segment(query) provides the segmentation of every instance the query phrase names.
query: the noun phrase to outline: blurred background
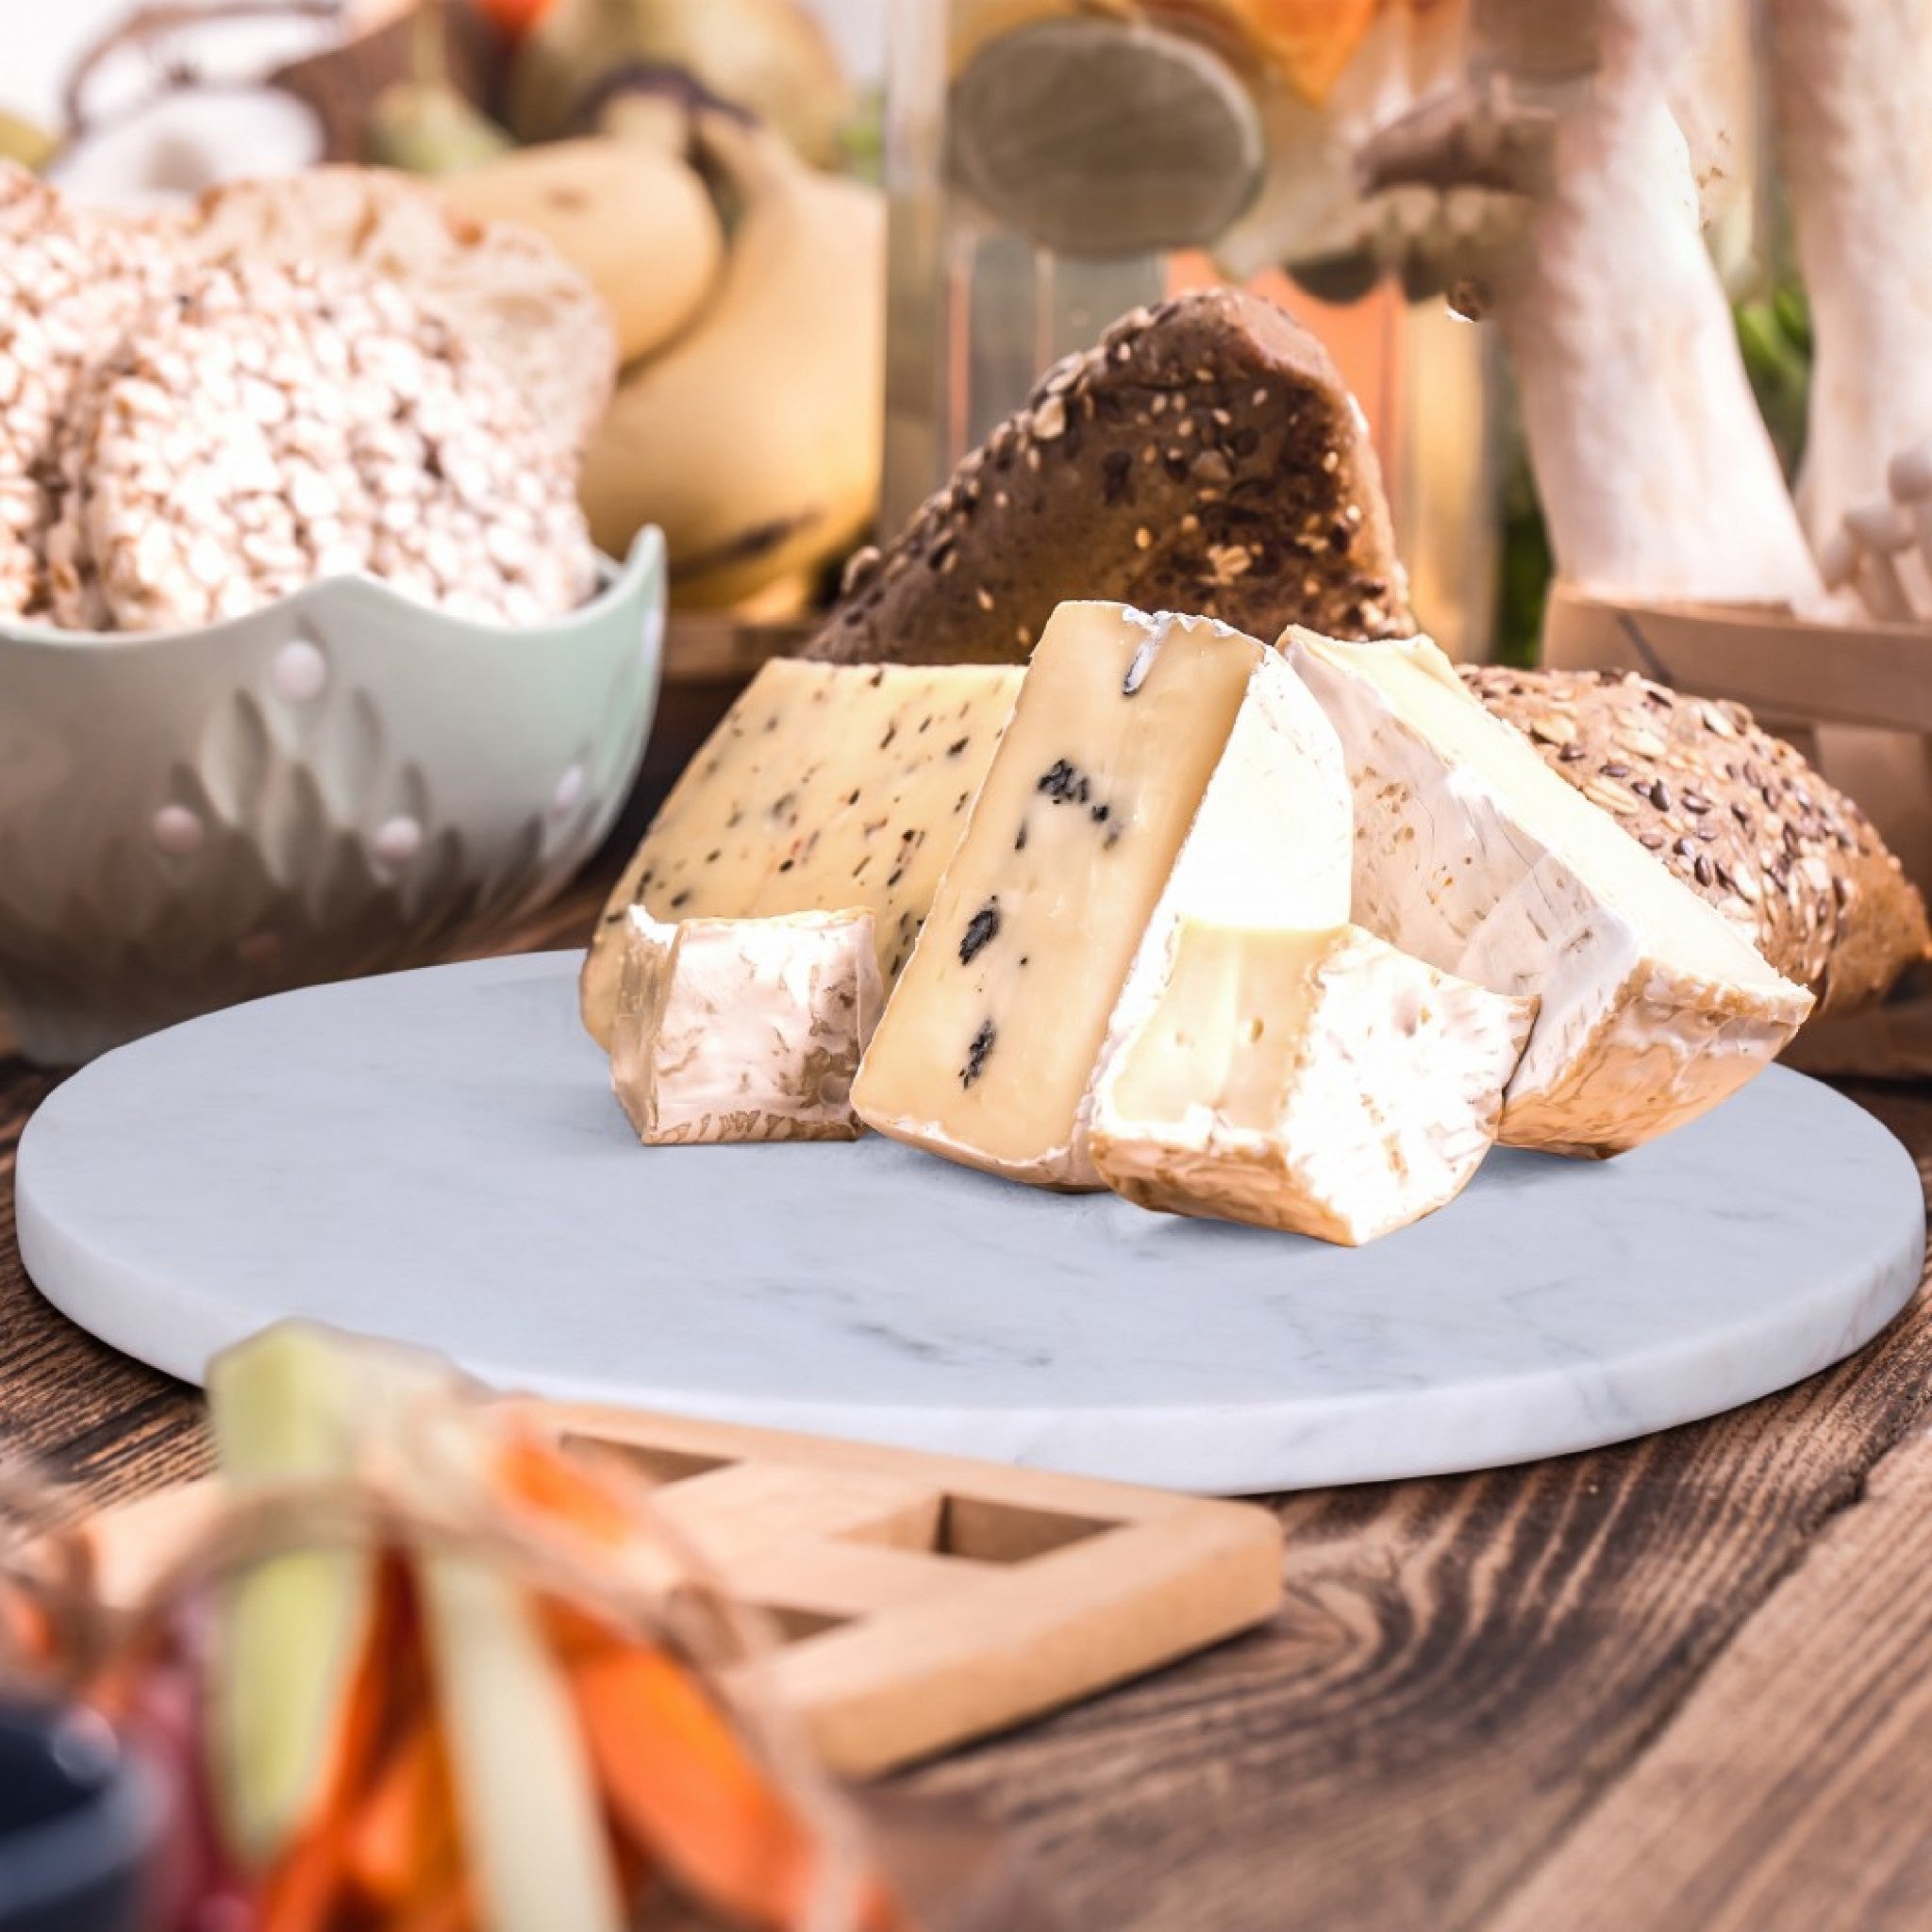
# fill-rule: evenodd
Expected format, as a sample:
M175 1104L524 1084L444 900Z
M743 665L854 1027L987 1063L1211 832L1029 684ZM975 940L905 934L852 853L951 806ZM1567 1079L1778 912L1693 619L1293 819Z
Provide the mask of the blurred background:
M556 890L589 843L622 849L758 665L810 635L858 551L891 538L1061 357L1085 350L1130 308L1222 279L1278 300L1323 341L1369 421L1418 620L1455 658L1532 664L1541 645L1554 566L1499 336L1465 317L1483 270L1518 238L1551 125L1590 91L1600 61L1591 9L1524 0L166 0L9 5L0 25L0 152L43 175L75 207L110 208L155 235L370 268L481 319L509 364L588 398L575 489L597 549L623 560L647 526L664 532L669 566L638 595L668 594L669 632L634 741L643 771L575 753L495 791L447 836L491 862L475 879L440 859L422 802L396 774L364 785L357 757L317 781L326 706L302 711L283 778L230 813L234 732L203 722L164 732L157 705L58 693L30 735L24 699L11 705L23 772L76 716L147 721L161 808L143 793L90 808L98 851L19 834L13 869L39 895L15 923L52 949L33 964L44 1002L65 994L77 958L71 874L104 882L125 850L146 896L90 911L97 927L141 931L144 972L181 950L147 944L170 920L213 950L149 1016L341 970L368 971L494 935L505 913ZM1761 410L1789 474L1802 452L1811 340L1760 131L1765 92L1754 0L1705 0L1670 104L1689 147L1703 229ZM594 371L567 308L444 239L445 260L425 267L422 204L475 233L530 230L608 312L617 357ZM323 959L310 930L347 931L328 868L350 822L374 938ZM605 693L557 673L544 710L589 746L619 738ZM275 882L291 907L180 907L185 876ZM10 823L69 825L56 772L10 808ZM27 636L11 658L15 679L80 676ZM197 196L253 176L274 181L227 218ZM219 824L239 841L233 867L182 842ZM322 162L393 171L294 190ZM523 702L499 693L508 736L523 747ZM399 172L430 191L384 198Z
M15 8L0 34L0 109L20 118L7 143L31 158L62 141L50 171L76 194L122 202L319 158L385 162L433 175L465 172L509 142L608 129L609 99L646 66L682 65L773 118L816 168L883 184L894 199L883 472L844 485L877 492L863 522L890 531L1024 393L1049 360L1090 342L1114 315L1160 291L1222 275L1254 282L1285 302L1325 341L1371 418L1421 618L1455 656L1532 660L1551 565L1496 347L1443 302L1438 208L1418 215L1389 195L1367 211L1356 188L1357 138L1467 64L1471 15L1509 44L1517 87L1558 95L1594 56L1560 24L1572 9L1391 0L206 0L206 26L182 25L188 8L74 0L59 8ZM1191 116L1203 180L1175 187L1199 200L1156 240L1111 231L1106 208L1001 204L992 178L1008 154L1064 168L1071 152L1038 155L1025 129L958 125L969 67L995 73L977 99L1000 98L996 49L1074 13L1090 27L1154 28L1220 70L1136 68L1131 85ZM1803 415L1806 319L1782 261L1777 221L1762 207L1749 0L1712 4L1686 125L1708 129L1707 229L1737 301L1746 358L1790 461ZM679 608L747 606L754 620L784 622L820 601L856 531L846 516L813 571L737 574L724 598L673 578ZM596 535L615 550L635 516L667 522L675 568L688 547L655 490L625 489ZM1077 117L1061 148L1085 141L1104 179L1106 135ZM942 150L990 156L966 193ZM484 193L477 212L519 216L527 208ZM558 234L564 244L622 256L618 244ZM601 213L606 229L649 213L635 207ZM824 381L863 380L849 360Z
M1149 13L1219 56L1215 7L1156 0L1151 8L1074 0L209 0L205 27L180 25L186 8L77 0L60 9L19 9L0 31L0 108L24 122L8 143L30 158L64 140L50 171L75 193L109 202L197 189L224 176L292 167L322 153L439 174L488 158L495 144L445 100L443 84L520 137L584 131L581 103L640 61L690 59L724 93L740 82L753 105L806 126L802 144L812 163L879 180L888 149L900 157L894 196L891 376L879 524L890 530L1063 352L1086 346L1116 314L1168 288L1219 276L1253 279L1286 301L1324 337L1371 417L1415 586L1417 605L1446 646L1460 654L1520 653L1535 608L1509 609L1507 636L1495 635L1509 572L1534 582L1541 559L1507 563L1498 544L1506 477L1489 425L1491 378L1478 332L1466 329L1438 300L1407 304L1394 286L1332 265L1291 285L1280 272L1299 242L1292 233L1328 222L1344 149L1334 130L1388 83L1390 59L1356 43L1399 21L1406 41L1395 64L1414 68L1414 23L1462 10L1454 5L1314 8L1337 57L1320 47L1258 74L1242 51L1187 110L1220 117L1268 150L1181 246L1097 234L1091 248L1041 247L1054 209L990 208L957 193L937 158L948 85L974 49L1039 15ZM791 572L784 584L754 586L752 613L778 621L824 595L825 578ZM785 17L808 14L821 30L837 69L836 98ZM327 124L321 135L253 90L254 81L294 86ZM552 68L548 120L519 110L520 75L533 63ZM351 63L339 50L360 40L382 42L383 59ZM1432 398L1427 413L1403 409L1404 391L1424 384ZM636 495L637 513L665 519L648 489ZM414 74L425 89L412 103L392 84ZM1156 70L1145 84L1161 99L1174 76ZM674 584L681 608L715 601ZM1227 233L1227 208L1250 211ZM1303 236L1318 253L1334 238Z

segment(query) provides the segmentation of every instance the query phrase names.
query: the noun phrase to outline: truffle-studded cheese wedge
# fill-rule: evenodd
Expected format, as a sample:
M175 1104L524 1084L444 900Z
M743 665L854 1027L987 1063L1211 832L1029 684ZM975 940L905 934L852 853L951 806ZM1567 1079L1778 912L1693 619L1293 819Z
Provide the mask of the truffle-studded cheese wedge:
M1424 965L1357 926L1312 933L1189 924L1178 931L1157 1002L1110 1059L1096 1091L1091 1149L1099 1174L1121 1195L1147 1208L1235 1220L1356 1246L1439 1209L1462 1191L1494 1142L1506 1088L1529 1037L1536 1001L1492 993Z
M645 1144L854 1139L860 1129L850 1102L852 1081L884 1005L869 910L799 914L754 920L698 919L667 925L632 908L625 916L612 1068L613 1088Z
M1113 1024L1125 1025L1158 989L1169 937L1183 916L1323 926L1347 918L1351 823L1346 776L1335 733L1278 655L1208 619L1143 615L1115 604L1062 604L1038 645L1011 723L854 1091L859 1116L878 1130L1012 1178L1069 1188L1099 1185L1085 1144L1092 1081Z
M1349 645L1291 630L1284 641L1295 667L1341 733L1356 793L1355 919L1425 962L1500 992L1539 994L1540 1017L1507 1097L1501 1137L1506 1143L1605 1156L1639 1145L1691 1120L1740 1089L1780 1051L1811 1009L1810 995L1780 977L1724 918L1676 879L1611 818L1547 769L1523 736L1487 712L1428 641Z
M1023 674L1018 667L841 667L778 659L762 668L675 785L606 907L582 973L580 1006L587 1029L608 1050L621 974L621 929L628 908L641 903L671 918L744 918L865 907L874 912L878 966L888 985L904 966L1011 710Z

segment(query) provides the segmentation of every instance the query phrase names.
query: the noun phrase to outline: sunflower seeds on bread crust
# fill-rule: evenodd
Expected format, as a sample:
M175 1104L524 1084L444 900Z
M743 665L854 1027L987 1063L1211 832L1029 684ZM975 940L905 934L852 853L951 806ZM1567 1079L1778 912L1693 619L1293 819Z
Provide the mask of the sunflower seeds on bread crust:
M839 603L805 655L834 662L1024 662L1052 609L1063 599L1094 597L1208 615L1269 640L1294 622L1343 639L1408 634L1414 628L1374 450L1359 412L1323 347L1281 308L1236 289L1189 293L1118 321L1093 349L1061 361L888 547L854 558Z
M283 178L230 184L212 190L170 234L190 259L218 265L253 263L353 269L393 282L462 332L509 376L536 423L577 454L604 414L614 390L618 349L608 311L593 287L543 239L506 224L483 224L453 212L430 187L393 171L330 165Z
M1513 670L1495 666L1464 666L1461 675L1490 709L1525 732L1548 765L1612 816L1743 932L1776 970L1816 994L1820 1014L1840 1014L1878 1001L1931 944L1923 898L1858 807L1832 787L1790 746L1760 728L1744 707L1682 695L1636 674Z
M328 575L362 569L451 612L487 622L528 624L574 608L591 591L595 567L568 458L530 419L506 376L439 318L379 280L260 266L204 270L135 320L119 346L90 370L64 422L58 455L66 488L48 547L55 615L64 624L134 630L189 627L237 616Z

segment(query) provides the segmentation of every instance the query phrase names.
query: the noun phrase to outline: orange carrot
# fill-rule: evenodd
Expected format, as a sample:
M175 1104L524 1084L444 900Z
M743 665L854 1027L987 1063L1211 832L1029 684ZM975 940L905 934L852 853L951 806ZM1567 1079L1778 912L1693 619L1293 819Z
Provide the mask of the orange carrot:
M263 1887L258 1922L259 1932L328 1932L338 1922L346 1894L343 1836L336 1821L328 1820L307 1833L278 1858Z
M389 1932L473 1932L476 1924L474 1903L466 1881L458 1876L443 1883L425 1898L383 1921Z
M377 1583L377 1601L363 1653L354 1673L328 1793L317 1815L271 1867L263 1885L258 1932L328 1932L339 1921L350 1888L349 1855L354 1799L375 1772L391 1702L391 1674L410 1648L408 1634L413 1619L407 1576L400 1563L391 1558L383 1565Z
M536 25L548 9L553 0L479 0L480 10L505 34L515 39Z
M541 1516L556 1520L593 1542L617 1548L636 1536L639 1528L635 1516L591 1469L586 1468L551 1441L530 1433L519 1433L505 1443L496 1471L509 1499Z
M680 1882L701 1903L748 1926L789 1932L808 1901L820 1853L810 1834L692 1675L662 1650L626 1642L592 1615L554 1601L545 1606L552 1645L569 1676L598 1780L626 1841ZM639 1533L634 1514L593 1467L577 1461L546 1438L525 1431L506 1443L496 1472L510 1500L606 1547L620 1547ZM865 1892L861 1923L869 1932L896 1932L906 1921L884 1889L872 1882Z
M574 1693L599 1781L623 1827L700 1903L762 1932L790 1932L808 1904L821 1854L809 1832L743 1747L725 1718L689 1674L660 1651L607 1644L600 1654L579 1657L571 1670ZM866 1885L861 1923L871 1932L897 1932L906 1923L897 1906L875 1881Z
M456 1800L444 1739L431 1710L422 1707L391 1749L348 1824L347 1861L357 1885L376 1903L391 1907L422 1897L442 1873L454 1869L458 1860Z
M0 1583L0 1657L13 1658L35 1665L50 1664L58 1647L54 1624L46 1607L23 1591Z

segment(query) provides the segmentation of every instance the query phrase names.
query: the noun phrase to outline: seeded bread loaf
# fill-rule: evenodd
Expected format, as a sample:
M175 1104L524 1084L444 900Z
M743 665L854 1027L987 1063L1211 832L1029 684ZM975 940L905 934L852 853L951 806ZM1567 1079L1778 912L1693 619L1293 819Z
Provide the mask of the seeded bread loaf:
M1621 823L1750 937L1774 967L1817 995L1819 1014L1840 1014L1880 999L1931 944L1923 898L1857 807L1825 782L1791 747L1759 728L1743 707L1686 697L1634 674L1516 671L1501 667L1463 667L1463 676L1490 708L1526 733L1549 765Z
M1105 596L1146 608L1208 614L1252 635L1274 637L1292 622L1345 638L1407 634L1413 627L1374 457L1361 415L1321 345L1279 308L1235 289L1187 295L1119 321L1092 351L1062 360L886 550L861 552L849 568L840 601L805 655L835 662L1022 662L1058 602Z

